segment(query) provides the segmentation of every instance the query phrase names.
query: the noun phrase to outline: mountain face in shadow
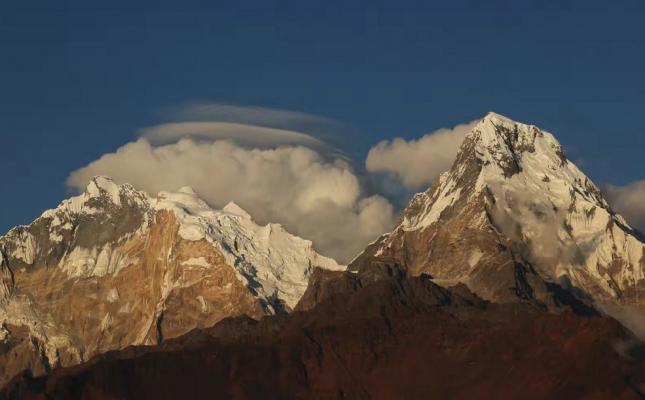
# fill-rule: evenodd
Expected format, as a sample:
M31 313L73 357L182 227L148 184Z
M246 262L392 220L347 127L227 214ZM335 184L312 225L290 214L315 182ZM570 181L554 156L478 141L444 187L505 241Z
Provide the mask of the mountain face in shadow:
M229 318L208 329L196 330L158 346L129 348L101 355L83 365L57 370L36 379L25 373L15 378L2 392L2 398L111 399L199 399L222 398L245 399L397 399L443 398L464 399L543 399L547 398L640 399L645 391L645 368L643 346L617 322L609 318L580 316L570 312L548 313L529 303L495 304L477 298L463 286L447 289L437 286L427 276L407 277L402 269L392 265L373 269L370 273L318 271L314 274L317 284L312 284L295 312L289 315L264 317L260 322L247 317Z

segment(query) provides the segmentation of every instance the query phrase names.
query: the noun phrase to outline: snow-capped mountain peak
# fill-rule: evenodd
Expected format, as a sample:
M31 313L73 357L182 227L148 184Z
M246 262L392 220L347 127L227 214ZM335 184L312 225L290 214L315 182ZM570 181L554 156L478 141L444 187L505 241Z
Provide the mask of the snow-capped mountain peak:
M262 226L256 224L249 213L233 202L228 203L222 210L215 209L199 197L191 187L184 187L175 192L163 191L153 198L127 184L118 184L108 177L96 176L90 180L84 192L62 202L57 208L46 211L33 224L15 228L0 240L6 250L8 257L20 260L22 268L27 268L46 258L48 266L54 263L72 276L99 276L115 273L135 261L130 257L117 255L112 250L136 235L147 235L158 211L170 212L178 225L179 235L183 240L192 241L205 240L220 251L238 271L242 280L261 279L260 289L253 289L264 299L274 298L285 301L289 307L293 307L306 288L310 269L315 266L333 269L344 269L332 259L316 254L311 242L292 235L277 224ZM257 286L259 282L247 283Z
M543 161L556 161L560 163L565 161L560 144L550 133L542 131L532 125L521 124L494 113L489 113L470 133L466 139L476 142L475 155L485 163L497 166L502 169L502 175L508 176L520 171L522 158L525 153L533 153L538 152L544 157ZM541 149L536 149L535 145L541 145Z
M83 192L78 195L62 201L55 209L46 210L41 216L42 219L54 218L54 225L58 224L60 220L56 219L56 215L63 216L67 216L75 214L94 214L106 211L115 207L122 207L128 205L139 207L145 207L148 202L148 195L141 191L137 190L129 184L118 185L111 178L104 176L96 176L91 179ZM122 199L125 199L126 204L122 204Z
M136 344L151 344L183 334L194 328L211 326L223 318L244 314L254 317L292 310L307 288L309 278L315 267L337 270L346 269L333 260L317 253L311 242L291 234L278 224L260 225L241 207L232 202L221 209L213 208L188 187L151 196L127 184L118 184L107 177L98 176L91 179L83 192L60 203L58 207L47 211L29 225L16 227L0 238L0 345L28 342L34 345L14 350L19 357L0 352L0 366L7 359L29 360L46 368L77 363L97 353ZM18 370L0 368L0 383Z
M451 169L441 175L428 191L416 194L406 208L399 226L372 245L349 268L357 268L375 258L397 260L414 272L427 272L441 282L464 282L485 298L509 300L517 296L536 296L530 282L517 283L534 276L545 282L542 286L547 293L555 286L575 287L575 293L598 302L617 302L623 304L645 304L645 247L629 224L612 210L596 185L565 156L561 145L553 135L532 125L519 123L495 113L489 113L467 134ZM508 278L503 278L501 271L508 267Z

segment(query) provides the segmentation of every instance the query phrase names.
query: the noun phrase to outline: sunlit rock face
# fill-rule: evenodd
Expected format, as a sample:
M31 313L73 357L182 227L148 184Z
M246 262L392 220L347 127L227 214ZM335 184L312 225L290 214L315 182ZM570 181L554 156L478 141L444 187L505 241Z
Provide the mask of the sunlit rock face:
M0 385L23 369L30 369L37 375L56 367L76 364L99 353L136 344L155 344L198 328L207 327L226 317L244 314L254 317L289 311L294 307L306 289L309 276L315 267L335 270L345 269L333 260L316 254L311 242L292 235L275 223L259 227L241 207L231 203L221 210L212 209L188 187L151 197L127 184L118 185L108 178L96 176L82 194L64 201L56 208L45 212L30 225L16 227L0 238Z
M619 215L613 211L598 189L564 154L561 146L553 135L534 126L516 122L491 112L478 123L466 137L451 169L440 176L426 192L416 194L406 208L398 227L372 244L350 264L350 269L357 270L375 263L395 263L404 267L412 274L428 273L437 283L447 286L462 282L483 298L499 302L528 301L549 309L573 308L581 312L589 312L586 306L594 305L601 309L605 303L638 308L645 304L645 246L639 234Z

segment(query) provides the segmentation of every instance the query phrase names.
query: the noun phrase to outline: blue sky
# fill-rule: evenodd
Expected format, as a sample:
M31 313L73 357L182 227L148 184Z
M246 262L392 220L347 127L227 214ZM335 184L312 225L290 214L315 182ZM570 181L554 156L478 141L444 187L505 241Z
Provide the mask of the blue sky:
M534 123L556 134L572 157L596 182L622 185L644 178L642 121L645 108L645 31L642 27L645 1L418 1L362 2L344 1L302 2L264 0L239 2L142 1L138 2L4 2L0 7L0 164L3 186L0 213L0 231L29 221L70 194L64 183L73 171L133 140L139 129L169 121L169 111L188 103L209 102L283 109L323 116L345 124L332 140L361 165L369 148L381 140L394 137L415 138L433 130L474 120L493 110L518 120Z

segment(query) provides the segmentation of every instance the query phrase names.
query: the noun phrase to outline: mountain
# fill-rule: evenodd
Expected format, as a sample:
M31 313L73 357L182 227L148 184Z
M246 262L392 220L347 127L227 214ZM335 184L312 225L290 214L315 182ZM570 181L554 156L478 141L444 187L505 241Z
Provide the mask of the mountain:
M241 208L232 202L221 210L213 210L188 187L151 197L127 184L118 185L107 177L94 177L82 194L64 201L56 208L45 212L30 225L15 227L0 239L0 385L23 369L28 368L38 375L55 367L76 364L106 351L137 344L155 344L197 328L210 326L223 318L245 314L253 317L286 312L294 307L306 289L309 277L315 267L334 270L345 269L334 261L316 253L311 242L292 235L276 224L259 225Z
M450 170L442 174L428 190L415 195L405 209L399 224L393 231L380 237L351 263L349 269L356 271L377 263L402 265L413 275L427 273L439 284L446 286L462 283L484 299L499 302L527 301L546 309L555 310L566 308L582 313L594 313L593 308L609 308L613 306L645 312L645 248L641 235L611 208L596 185L566 157L561 146L553 135L534 126L516 122L494 113L489 113L467 135Z
M427 191L414 195L394 230L378 238L346 268L315 252L311 242L291 235L277 224L260 226L234 202L219 210L212 209L189 187L151 197L127 184L119 185L104 177L95 177L81 195L68 199L27 226L16 227L0 238L0 385L23 369L0 394L0 398L207 398L214 397L258 398L642 398L645 394L644 344L632 335L645 325L645 244L642 236L611 208L596 185L567 158L557 140L549 133L490 112L467 134L453 165Z
M462 399L638 399L645 395L645 365L643 347L617 321L602 317L584 317L570 313L547 313L525 303L492 304L475 297L462 286L446 289L436 286L427 276L407 277L397 268L383 268L379 274L319 271L319 275L330 275L336 283L334 293L306 311L256 320L243 317L226 319L211 328L197 330L157 346L135 347L100 355L87 364L59 369L37 379L26 373L16 377L0 394L0 398L113 399L200 399L223 398L248 399L426 399L439 398Z

